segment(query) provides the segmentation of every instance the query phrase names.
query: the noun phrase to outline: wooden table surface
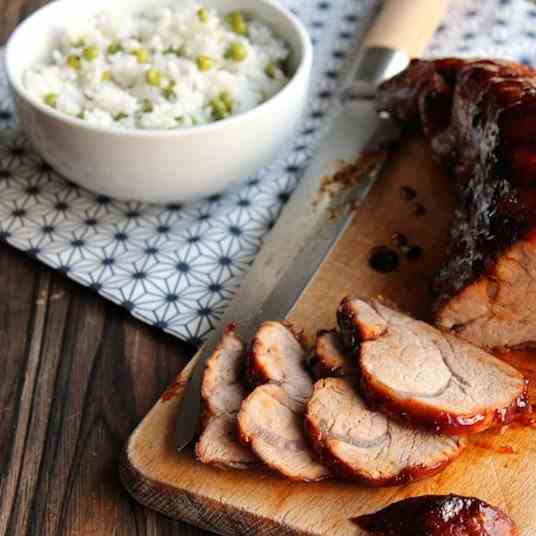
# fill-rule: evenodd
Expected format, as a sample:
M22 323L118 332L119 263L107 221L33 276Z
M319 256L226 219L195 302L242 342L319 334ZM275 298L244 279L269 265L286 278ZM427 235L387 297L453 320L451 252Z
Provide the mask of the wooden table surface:
M5 245L0 244L0 442L0 535L19 536L63 535L138 536L202 535L206 532L172 521L139 506L122 490L117 473L117 457L127 437L192 354L192 348L133 319L121 309ZM0 0L0 39L3 44L16 24L47 1L43 0Z

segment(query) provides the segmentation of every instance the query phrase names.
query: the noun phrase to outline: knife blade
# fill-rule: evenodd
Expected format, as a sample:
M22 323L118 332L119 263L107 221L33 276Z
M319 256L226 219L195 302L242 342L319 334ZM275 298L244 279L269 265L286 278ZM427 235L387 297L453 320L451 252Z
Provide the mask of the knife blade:
M393 29L402 8L404 21L417 8L429 7L428 0L388 0L374 25L365 41L366 46L355 65L349 71L354 79L338 100L333 119L327 127L317 150L300 182L267 238L252 266L219 324L194 358L195 362L188 384L185 388L177 415L176 444L178 452L191 442L197 432L201 413L201 387L205 366L228 324L236 324L242 337L247 340L252 338L259 324L266 320L282 319L289 313L351 220L356 209L363 200L378 177L387 158L389 144L398 138L399 130L388 116L376 114L373 97L375 86L382 80L397 73L407 65L408 57L406 53L395 48L382 46L378 39L383 27ZM417 37L411 33L411 44L405 48L411 52L421 51L446 9L447 0L437 0L435 15L428 18L428 32L421 31Z
M331 127L326 131L315 155L296 189L267 238L252 267L225 313L221 322L200 351L188 385L185 389L178 414L176 443L179 451L193 439L199 423L201 382L206 361L213 351L226 325L232 322L237 324L241 336L247 340L252 337L259 324L268 319L282 319L288 314L350 221L357 205L363 200L379 174L388 154L388 143L398 138L398 127L386 116L377 116L372 99L346 93L337 105L338 111Z

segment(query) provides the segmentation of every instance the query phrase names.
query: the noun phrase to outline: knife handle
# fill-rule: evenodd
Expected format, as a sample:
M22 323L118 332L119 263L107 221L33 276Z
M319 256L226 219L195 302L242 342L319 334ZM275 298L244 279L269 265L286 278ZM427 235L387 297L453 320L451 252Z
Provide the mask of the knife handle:
M449 0L386 0L380 13L375 20L365 39L364 47L384 47L403 51L411 57L415 57L421 55L447 11Z

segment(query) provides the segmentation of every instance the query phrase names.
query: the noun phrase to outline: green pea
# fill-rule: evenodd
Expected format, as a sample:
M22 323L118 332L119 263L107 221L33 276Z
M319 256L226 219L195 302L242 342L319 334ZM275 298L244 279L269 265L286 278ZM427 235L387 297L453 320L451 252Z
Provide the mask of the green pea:
M150 100L146 98L143 102L143 112L145 113L149 113L153 112L154 108L153 104Z
M265 74L271 79L275 79L277 75L277 68L275 64L271 63L270 63L266 66L265 70Z
M145 75L146 81L149 85L157 87L160 86L162 78L160 70L155 68L151 68L146 71Z
M229 114L228 110L225 104L220 97L215 97L208 103L211 109L212 117L216 120L221 120L226 118Z
M101 80L104 81L111 81L112 79L112 72L108 70L109 71L104 71L101 76Z
M120 112L114 116L114 120L116 121L120 121L128 117L128 115L122 112Z
M100 53L100 52L99 48L92 46L84 48L82 53L85 60L90 61L97 59Z
M198 120L193 116L192 115L191 120L193 126L197 126L198 124Z
M245 60L248 54L246 47L242 43L238 42L233 42L229 47L225 53L225 58L230 59L237 62L241 62Z
M184 121L184 117L182 116L177 116L174 118L177 123L182 123Z
M231 29L235 33L241 35L247 35L248 31L248 27L245 19L243 15L240 11L234 11L229 13L225 18Z
M175 49L170 46L163 53L163 54L168 55L174 54L178 57L184 57L186 54L186 47L184 46L179 47L181 48Z
M169 101L175 100L176 98L176 94L173 88L172 87L168 87L163 90L163 94L165 98Z
M220 99L223 103L227 111L227 112L231 113L233 109L234 105L234 101L232 97L229 92L225 91L221 93L219 97Z
M209 13L207 9L205 8L200 8L197 13L199 20L204 23L207 23L209 18Z
M77 116L77 118L81 119L85 119L85 112L83 109Z
M149 52L145 49L141 48L140 49L136 49L131 52L136 56L138 63L143 64L147 64L150 60L150 56Z
M123 49L122 45L118 41L114 41L109 45L107 49L107 53L110 55L114 55L122 51Z
M75 70L80 70L81 66L81 59L79 56L75 55L72 55L68 56L67 61L68 66Z
M85 41L83 38L79 38L78 40L72 43L72 46L76 48L80 48L84 46L85 46Z
M215 63L213 59L210 57L205 55L201 55L197 57L196 62L197 66L200 71L208 71L214 68Z
M57 104L58 95L53 93L48 93L44 98L44 102L49 106L53 108L55 108Z

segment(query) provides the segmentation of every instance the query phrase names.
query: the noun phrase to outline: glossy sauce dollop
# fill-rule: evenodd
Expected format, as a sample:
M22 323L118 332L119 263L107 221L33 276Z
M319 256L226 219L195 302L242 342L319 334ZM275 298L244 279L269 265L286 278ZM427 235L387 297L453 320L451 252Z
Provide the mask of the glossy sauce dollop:
M452 495L430 495L412 498L395 503L376 513L362 516L354 519L357 525L371 534L383 536L520 536L513 521L501 510L473 497L467 497Z

